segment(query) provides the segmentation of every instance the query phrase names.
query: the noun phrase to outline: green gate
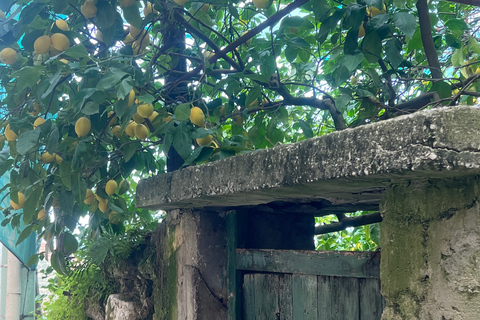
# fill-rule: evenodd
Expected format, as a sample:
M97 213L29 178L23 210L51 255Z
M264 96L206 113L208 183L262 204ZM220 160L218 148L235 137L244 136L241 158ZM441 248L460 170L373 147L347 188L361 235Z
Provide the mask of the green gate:
M380 293L380 281L379 276L380 252L328 252L293 250L237 249L237 232L235 212L227 213L228 247L228 272L227 285L229 294L228 301L228 320L371 320L380 320L383 308L383 299Z

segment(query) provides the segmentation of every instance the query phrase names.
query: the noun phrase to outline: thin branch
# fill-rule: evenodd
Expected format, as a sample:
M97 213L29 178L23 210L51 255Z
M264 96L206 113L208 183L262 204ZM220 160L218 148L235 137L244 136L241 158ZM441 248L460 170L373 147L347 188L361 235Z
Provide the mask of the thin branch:
M418 12L421 37L424 49L431 72L432 78L442 78L443 75L434 43L431 30L431 25L427 0L418 0L416 5Z
M381 222L382 218L379 212L368 214L357 217L350 218L348 217L344 217L338 222L333 223L325 225L315 227L315 235L317 235L334 232L343 230L349 227L355 227Z
M247 33L228 45L224 49L220 51L215 53L212 57L207 60L211 65L219 59L223 57L228 53L234 50L239 46L249 40L262 31L267 28L273 25L287 15L297 8L310 1L311 0L296 0L282 10L276 13L269 18L265 21L256 27L247 32ZM204 69L204 64L201 64L195 68L176 81L172 86L176 86L181 83L189 79L193 76L197 74Z

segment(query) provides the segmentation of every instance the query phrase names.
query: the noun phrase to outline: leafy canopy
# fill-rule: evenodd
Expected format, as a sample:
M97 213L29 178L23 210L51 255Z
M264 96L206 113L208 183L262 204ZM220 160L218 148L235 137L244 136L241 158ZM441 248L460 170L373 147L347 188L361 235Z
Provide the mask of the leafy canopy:
M152 223L149 213L134 208L134 176L144 177L207 161L213 161L251 150L271 147L279 143L289 143L442 104L475 104L480 92L480 46L478 42L478 8L450 1L425 1L369 0L361 1L299 0L269 1L265 8L258 8L251 1L235 0L174 1L56 0L8 0L1 3L5 16L0 15L0 79L3 140L0 147L9 146L0 152L0 174L10 174L10 183L5 187L15 205L24 194L23 211L5 207L6 222L19 229L21 220L26 225L19 242L34 231L48 240L47 249L53 251L52 264L58 270L65 270L64 256L78 250L77 237L72 235L81 217L89 216L89 227L81 236L96 239L107 224L120 234L132 220ZM54 213L49 215L38 214L41 210Z

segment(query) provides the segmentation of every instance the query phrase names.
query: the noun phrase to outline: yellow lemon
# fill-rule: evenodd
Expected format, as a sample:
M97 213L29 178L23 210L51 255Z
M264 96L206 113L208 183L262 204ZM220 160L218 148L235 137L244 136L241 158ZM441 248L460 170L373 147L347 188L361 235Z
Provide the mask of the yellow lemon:
M203 111L198 107L192 107L190 111L190 121L194 124L200 127L204 127L205 125L205 117Z
M127 192L129 190L130 186L128 181L126 180L122 180L119 185L119 194L123 194Z
M63 161L63 158L59 155L55 153L54 154L54 158L56 163L60 165Z
M93 203L95 198L93 193L91 189L87 189L86 191L86 195L84 201L85 204L90 205Z
M44 209L42 209L38 212L37 216L37 220L44 220L46 217L46 213Z
M208 136L201 138L196 139L197 144L200 146L204 146L208 145L212 142L213 138L213 136L212 135L208 135Z
M147 47L150 42L150 39L148 34L146 34L138 37L138 39L133 42L132 45L133 53L136 54L134 55L143 53L143 50Z
M17 58L17 54L15 50L11 48L4 48L0 53L0 61L5 64L10 65L14 64L16 62Z
M10 200L10 203L14 210L17 210L22 209L25 203L25 197L23 193L19 192L16 194L18 195L18 199L17 203L12 200Z
M357 83L358 82L356 77L355 76L351 76L350 81L352 85L356 85Z
M131 44L135 41L134 40L133 36L130 33L128 34L127 35L123 41L124 44L127 45L133 45Z
M144 15L145 17L149 15L147 14L155 13L153 14L158 14L158 11L154 9L154 5L153 7L152 3L148 3L144 8Z
M96 16L98 9L95 5L95 1L93 0L86 0L84 4L81 7L81 12L84 16L84 17L88 19Z
M29 112L29 114L33 116L37 116L40 112L40 105L36 102L34 102L33 105L33 111Z
M41 162L45 164L46 164L54 162L55 158L55 156L51 154L47 151L46 151L41 154Z
M169 112L167 116L163 118L163 122L166 123L171 121L172 120L172 116Z
M144 30L143 29L141 30L133 26L130 26L129 31L130 29L130 34L133 38L137 38L141 33L143 33Z
M51 44L53 47L55 49L59 51L64 51L69 48L70 44L69 40L64 34L60 33L56 33L51 36Z
M61 30L64 31L68 31L69 27L67 22L65 20L59 19L55 21L55 25Z
M154 119L158 116L158 112L154 111L153 111L152 115L148 118L151 123L153 123Z
M154 109L152 104L142 104L137 107L137 112L141 117L145 118L149 118L153 113Z
M135 0L119 0L119 2L120 6L126 8L131 6L135 4Z
M37 38L34 43L34 47L35 53L40 54L45 54L48 52L49 52L51 45L51 40L49 36L48 35L44 35Z
M251 38L245 42L246 47L247 46L250 46L252 42L252 39ZM244 31L241 36L243 36L248 33L248 31Z
M358 38L361 38L365 36L365 29L363 25L364 24L362 24L359 29L358 36Z
M261 9L263 9L267 8L268 4L269 4L269 0L253 0L253 2L256 8Z
M6 140L10 142L11 141L15 141L18 137L18 136L14 131L10 129L10 125L8 124L5 129L5 136Z
M233 117L233 121L235 125L240 126L244 125L243 124L243 116L239 115L237 115Z
M142 140L146 139L148 136L148 130L146 126L142 124L137 124L134 129L135 136L139 139Z
M106 184L105 191L109 196L113 194L117 191L118 186L116 181L114 180L109 180Z
M46 120L44 118L40 117L39 117L34 121L33 128L35 129L39 126L46 122Z
M366 10L367 16L372 17L377 16L375 15L381 14L386 12L386 7L384 3L383 6L383 10L379 10L379 9L373 6L368 6Z
M91 123L89 119L85 117L82 117L78 119L75 125L75 131L78 137L82 137L86 135L90 132L91 128Z
M115 137L120 138L121 134L121 126L117 125L115 125L112 129L112 133Z
M101 212L106 213L108 210L108 200L104 199L103 201L99 201L99 205L98 206Z
M144 118L137 113L135 113L132 117L135 122L139 124L143 123L144 122Z
M181 6L185 6L183 5L189 0L174 0L175 3Z
M132 104L133 105L135 98L135 91L132 89L129 94L128 97L128 106L129 108Z
M130 122L125 129L125 133L132 138L135 136L135 130L134 132L136 125L137 127L137 123L133 121L130 121Z
M118 212L112 211L109 214L108 219L111 224L115 224L115 225L119 223L120 221L120 217L118 216Z
M109 124L111 126L112 126L116 125L118 121L118 117L116 116L114 111L109 111L108 114L108 119L110 119Z

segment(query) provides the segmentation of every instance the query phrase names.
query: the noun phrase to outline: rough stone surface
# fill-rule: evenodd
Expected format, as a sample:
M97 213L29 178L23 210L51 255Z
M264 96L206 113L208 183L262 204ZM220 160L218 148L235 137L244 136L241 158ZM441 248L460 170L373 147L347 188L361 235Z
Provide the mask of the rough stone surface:
M480 305L480 176L465 178L439 179L427 181L407 181L391 185L387 190L386 195L382 202L381 210L383 217L381 232L381 271L382 293L387 301L382 320L448 320L452 319L479 320Z
M159 231L159 237L155 240L158 247L157 253L159 268L156 276L158 288L156 292L154 319L197 320L223 320L227 318L226 309L227 298L226 279L226 240L225 217L215 212L204 211L200 214L191 210L173 210L161 224Z
M106 308L106 315L105 320L138 320L142 319L138 315L135 304L131 301L127 301L123 300L121 294L113 294L108 297Z
M263 204L278 200L287 201L292 200L327 199L333 203L378 203L386 184L397 179L412 179L480 174L480 108L462 106L458 107L434 109L335 133L294 144L285 145L238 156L199 166L190 167L179 171L142 180L137 187L137 206L144 208L165 209L211 207L228 207Z

